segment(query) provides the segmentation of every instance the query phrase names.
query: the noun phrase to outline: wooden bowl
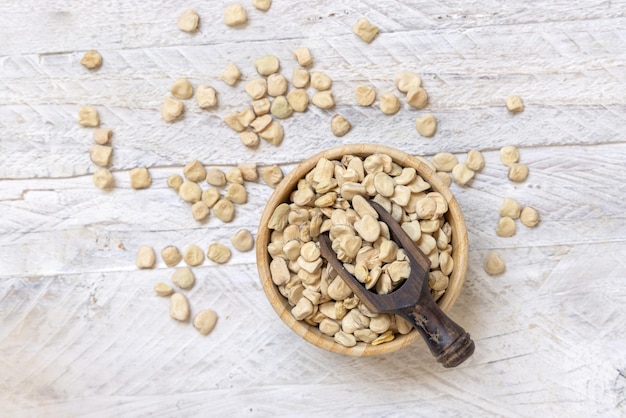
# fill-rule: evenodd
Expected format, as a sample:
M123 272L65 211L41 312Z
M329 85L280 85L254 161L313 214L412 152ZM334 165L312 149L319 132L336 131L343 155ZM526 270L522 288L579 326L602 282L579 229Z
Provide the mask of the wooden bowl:
M257 238L256 249L257 266L264 291L271 305L283 321L297 334L309 342L326 350L346 355L363 356L378 355L391 352L406 346L420 337L416 329L405 335L397 335L393 341L378 345L373 345L360 342L354 347L346 347L335 342L333 338L322 334L319 329L294 318L291 313L291 306L272 281L269 267L271 259L268 249L271 232L268 226L269 219L278 205L288 201L291 193L296 187L299 180L315 167L319 159L323 157L330 160L339 160L345 155L355 155L363 157L376 153L383 153L388 155L398 164L403 167L413 167L422 178L431 184L433 190L442 194L448 203L449 209L445 217L452 229L452 239L454 270L450 276L449 285L445 293L437 302L443 311L448 311L460 293L466 272L468 260L468 241L466 228L459 205L449 189L422 158L411 156L399 150L385 146L369 144L354 144L330 148L305 160L283 179L270 197L261 216Z

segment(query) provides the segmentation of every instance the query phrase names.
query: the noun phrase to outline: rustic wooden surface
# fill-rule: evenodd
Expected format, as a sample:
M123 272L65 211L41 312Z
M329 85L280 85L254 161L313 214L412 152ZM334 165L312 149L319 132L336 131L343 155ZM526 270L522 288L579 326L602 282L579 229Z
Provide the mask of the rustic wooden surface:
M225 2L57 1L0 1L0 402L3 416L402 416L624 416L626 409L626 241L624 164L626 160L626 1L436 1L383 0L356 2L275 0L269 12L257 11L245 0L250 20L244 28L227 28L220 19ZM226 170L243 161L279 165L286 174L302 159L330 146L361 142L385 144L428 157L439 151L456 152L461 160L472 147L484 151L488 165L467 188L453 187L465 215L470 241L470 264L465 287L450 313L476 340L475 356L456 369L446 370L434 362L421 340L393 354L371 358L345 357L316 348L292 333L269 306L258 279L253 253L236 253L225 266L207 262L195 270L199 282L188 294L193 309L214 308L221 316L213 333L207 337L167 317L167 300L155 296L151 286L172 274L160 259L155 270L138 271L133 263L138 245L166 246L225 242L241 226L255 230L264 202L273 191L261 182L248 184L249 203L238 207L234 222L194 222L188 209L165 184L166 177L194 158ZM303 45L312 49L314 68L331 76L338 105L332 112L312 108L285 121L286 138L280 148L264 143L256 150L246 149L220 118L247 103L242 83L230 88L217 77L230 60L238 64L247 80L254 76L253 59L270 53L280 57L283 73L289 76L295 64L290 51ZM371 83L381 93L394 90L393 78L400 69L421 73L440 127L432 140L419 137L412 123L422 112L403 107L397 115L385 116L376 108L357 108L352 91L357 83ZM88 153L92 132L76 124L78 106L90 104L99 110L103 126L113 129L115 189L107 193L93 187ZM214 85L221 103L216 111L201 111L191 99L183 119L167 125L158 112L172 82L180 76ZM498 238L494 232L499 204L507 195L538 209L543 220L535 230L520 226L514 238ZM530 166L529 180L519 185L509 182L496 150L508 144L520 146L522 161ZM362 16L380 26L381 34L369 45L354 36L351 26ZM201 31L192 35L177 30L177 16L193 5L201 16ZM481 269L485 254L498 248L507 264L506 274L491 278ZM148 166L154 179L151 189L130 190L128 170ZM353 122L352 132L340 139L331 136L328 122L337 111ZM88 71L78 64L84 50L99 49L105 61L100 71ZM503 106L506 96L519 93L527 107L522 114L510 115Z

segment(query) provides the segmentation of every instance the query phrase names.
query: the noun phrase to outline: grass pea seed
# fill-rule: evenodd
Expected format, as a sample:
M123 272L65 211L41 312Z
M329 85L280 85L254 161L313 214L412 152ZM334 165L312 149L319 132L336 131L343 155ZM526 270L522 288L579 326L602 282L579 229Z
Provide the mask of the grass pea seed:
M212 243L214 244L209 245L208 249L207 254L208 259L216 263L220 264L224 264L229 260L231 256L231 252L229 248L222 244L216 243Z
M248 181L255 182L258 180L258 172L256 163L241 163L236 166L241 172L244 181Z
M187 8L181 15L178 20L177 24L179 29L186 32L194 32L198 27L199 21L199 17L195 9L191 8Z
M161 282L157 282L154 287L155 293L159 296L165 297L168 296L172 295L174 293L174 289L169 285L165 283Z
M256 100L261 99L266 95L267 91L267 82L265 78L256 78L246 82L245 89L252 99Z
M98 127L100 123L98 113L96 109L90 106L83 106L79 108L78 115L78 124L85 127Z
M520 157L518 149L514 146L505 146L500 149L500 160L505 166L509 166L514 163L518 162Z
M305 47L301 47L293 51L293 54L297 61L300 66L305 67L306 67L312 64L312 57L309 49Z
M161 113L162 119L168 122L172 122L180 116L182 115L184 108L184 104L180 101L171 97L166 97L163 102L161 109Z
M278 73L275 73L268 76L267 81L267 95L274 97L281 96L285 95L288 89L288 81L283 75Z
M514 235L516 230L514 221L511 217L505 216L499 219L496 229L496 234L501 237L510 237Z
M173 84L170 89L170 93L176 98L181 99L190 99L193 95L193 87L189 81L184 77L179 77Z
M212 310L208 309L198 312L194 317L193 322L193 326L203 335L208 335L214 328L216 324L218 317L216 312Z
M182 177L183 176L181 176L177 174L173 174L167 177L167 186L171 188L178 192L184 181Z
M105 168L99 168L92 176L92 180L95 186L100 189L105 189L112 188L114 184L114 178L112 174L109 169Z
M247 22L247 15L246 11L242 5L237 3L227 6L224 10L223 17L224 23L228 26L232 27L244 24Z
M214 167L207 170L206 178L206 182L211 185L218 187L222 187L226 185L226 177L223 171L219 169Z
M197 103L199 108L204 109L211 109L217 107L218 103L216 90L213 87L203 84L197 86L196 93L196 97Z
M481 171L485 165L485 161L483 156L481 152L477 150L470 150L467 155L465 163L466 166L473 171Z
M146 168L140 167L142 168L135 168L129 171L130 182L131 188L136 189L143 189L148 188L151 184L152 180L150 174Z
M417 88L413 87L407 92L406 99L407 103L413 107L417 109L423 109L428 103L428 95L425 89L418 87Z
M141 245L138 250L136 257L136 266L140 269L150 269L154 268L156 260L156 256L153 248L147 245Z
M180 263L182 256L179 250L176 246L170 245L163 248L161 252L161 256L165 263L168 267L172 267Z
M193 204L191 210L193 218L198 221L202 221L206 220L209 216L210 211L208 206L201 200L198 201L194 203Z
M247 193L245 188L242 184L236 183L231 183L227 190L224 198L236 204L243 204L247 202Z
M80 63L86 68L90 69L95 69L99 68L102 64L102 56L98 51L94 50L87 50L81 59Z
M508 110L512 113L518 113L523 111L524 109L524 105L522 99L518 96L513 95L506 98L506 106Z
M228 84L232 86L241 78L241 73L238 67L234 63L229 63L221 75L221 79Z
M217 218L226 223L230 222L234 219L235 209L233 204L231 201L224 199L219 199L215 204L212 209Z
M173 284L182 289L189 289L193 287L195 283L195 276L192 271L190 267L184 266L186 267L181 267L176 269L171 277L171 280Z
M293 70L292 77L292 83L294 87L299 88L306 88L310 81L310 75L308 71L304 69L295 67Z
M332 80L325 74L321 72L314 72L311 76L310 82L312 87L319 91L324 91L330 89L332 84Z
M291 116L293 112L293 110L285 96L277 96L273 101L271 105L270 112L273 116L279 119L283 119L287 118Z
M112 130L110 129L102 128L98 128L94 130L93 138L96 143L101 145L105 145L109 144L110 141L112 136Z
M513 163L509 165L508 177L511 181L516 182L522 182L526 180L528 176L529 172L528 166L524 164L517 163Z
M427 114L423 116L416 118L415 122L415 126L417 131L421 136L426 137L431 137L435 134L437 127L437 120L433 114Z
M286 97L288 103L295 112L303 112L307 109L309 102L308 94L305 89L300 88L289 92Z
M257 148L260 142L260 139L257 133L250 131L244 131L239 134L242 144L249 148Z
M252 250L254 246L254 239L250 231L246 229L240 229L234 234L230 238L231 243L235 249L241 252L246 252Z
M463 163L459 163L454 166L452 170L452 176L455 182L461 186L465 186L474 176L475 172L471 170Z
M209 187L209 188L202 191L201 200L208 206L206 207L212 208L215 204L216 202L220 200L221 196L219 191L217 188L213 187Z
M204 254L201 248L194 244L190 244L185 250L183 254L183 258L186 264L192 267L195 267L202 264L204 260Z
M269 125L259 132L259 136L271 144L277 146L281 144L284 137L284 130L283 125L276 121L271 121Z
M355 89L355 94L357 102L359 106L365 106L363 107L369 106L373 104L376 98L376 92L374 88L370 86L362 85L357 85Z
M535 227L539 222L539 213L533 208L529 206L525 206L521 211L520 217L522 224L528 227Z
M369 20L365 18L360 18L356 23L353 28L353 32L363 40L367 43L371 43L378 33L379 29L377 26L372 24Z
M178 192L180 197L183 201L191 203L195 203L201 200L202 194L202 190L200 186L196 182L185 180L180 187Z
M497 252L494 251L489 253L485 260L484 265L484 270L490 275L498 275L503 273L506 269L505 263Z
M458 163L457 157L454 154L446 152L442 152L434 155L432 159L432 163L435 167L437 171L446 172L451 172L452 170Z
M381 96L379 106L381 110L384 114L390 115L394 114L398 112L400 108L400 102L397 96L392 93L386 93Z
M90 146L89 151L90 158L93 163L99 166L104 167L109 166L112 154L112 147L105 145L94 144Z
M412 89L416 89L421 87L421 78L416 74L412 72L406 71L402 71L396 75L395 81L397 89L401 92L406 94Z
M333 94L329 89L325 91L319 91L315 93L312 97L312 101L314 105L315 105L321 109L332 109L335 105Z
M351 125L349 121L345 119L342 115L336 114L331 120L331 130L334 135L338 137L341 137L347 134L351 130Z
M279 71L280 65L279 61L277 57L272 55L268 55L263 57L259 58L254 61L254 66L258 73L262 76L268 76Z
M283 175L282 171L278 165L272 165L261 169L261 176L266 184L271 187L274 188L283 180Z
M499 213L501 217L507 216L513 219L519 219L522 208L522 206L516 199L506 197L499 209Z
M170 296L170 303L169 314L172 319L183 322L189 319L190 311L189 304L187 298L183 294L179 293L175 293Z
M193 182L198 182L204 180L206 177L206 170L202 163L197 160L193 160L186 164L183 169L183 174L186 179Z

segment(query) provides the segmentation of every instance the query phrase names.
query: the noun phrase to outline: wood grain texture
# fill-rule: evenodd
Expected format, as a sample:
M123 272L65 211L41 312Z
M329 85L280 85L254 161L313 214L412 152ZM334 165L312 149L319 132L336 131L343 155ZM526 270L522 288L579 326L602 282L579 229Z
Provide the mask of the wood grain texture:
M303 416L623 416L626 411L626 233L623 167L626 156L626 2L600 0L515 2L443 0L435 2L385 0L352 2L274 0L269 12L257 11L246 1L250 21L243 28L229 29L220 21L225 3L74 1L0 1L0 399L3 416L293 416L294 411ZM457 369L441 370L421 341L381 357L355 358L326 352L302 340L281 322L262 291L253 252L235 253L227 265L206 262L194 270L198 284L187 293L193 311L211 307L220 315L215 330L207 337L167 317L168 300L154 296L152 286L173 273L159 258L156 269L137 271L134 258L139 245L150 244L158 251L167 245L225 243L241 227L255 232L264 206L273 190L261 182L246 184L250 201L238 207L234 222L225 225L213 216L205 224L194 221L188 208L164 182L193 158L227 170L239 163L276 164L287 174L303 159L329 147L362 142L390 145L410 154L430 157L440 151L454 152L462 162L468 149L483 150L487 165L466 188L451 185L465 217L469 238L469 263L464 288L449 313L476 340L476 354ZM246 149L221 118L249 103L243 84L254 76L253 59L269 53L280 57L282 73L289 77L296 63L290 52L301 45L311 48L314 70L330 75L337 104L332 112L312 108L285 121L285 141L278 148L263 142L257 150ZM384 116L378 109L357 107L352 89L358 84L371 84L379 94L395 91L393 79L400 69L420 73L431 100L425 112L404 107L395 116ZM93 187L88 152L93 132L76 124L78 107L88 104L98 108L103 126L113 129L113 171L117 188L105 193ZM216 87L221 105L214 111L200 110L193 100L186 101L184 118L170 125L160 119L159 108L173 81L181 76ZM499 205L506 196L538 209L542 222L532 230L518 224L516 236L501 239L494 234ZM517 145L531 173L526 183L509 182L497 152L502 145ZM201 31L192 35L177 30L176 18L191 5L201 14ZM359 17L369 17L382 31L370 45L351 34ZM431 140L419 137L413 121L427 111L434 113L440 126ZM486 254L497 249L507 264L507 273L491 278L481 268ZM131 190L129 169L148 166L154 180L151 189ZM105 62L98 71L88 71L78 64L85 49L100 50ZM330 118L339 112L354 125L346 137L336 138L330 134ZM218 76L231 60L241 68L244 80L230 88ZM522 114L510 115L503 105L509 94L520 94L527 107Z

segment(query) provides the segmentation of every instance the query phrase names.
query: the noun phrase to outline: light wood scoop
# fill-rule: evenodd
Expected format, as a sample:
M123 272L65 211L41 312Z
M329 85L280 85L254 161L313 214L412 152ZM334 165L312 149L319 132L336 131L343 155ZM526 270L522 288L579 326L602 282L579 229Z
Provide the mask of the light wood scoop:
M422 336L437 361L447 368L454 367L460 364L473 354L475 346L468 333L445 314L433 299L428 284L428 278L430 267L430 260L418 247L384 208L375 202L369 200L370 204L378 214L381 220L388 225L391 237L407 254L411 269L409 277L399 288L388 294L380 295L367 289L351 274L347 271L332 249L330 239L327 232L319 236L321 254L338 274L371 312L397 314L409 321Z

